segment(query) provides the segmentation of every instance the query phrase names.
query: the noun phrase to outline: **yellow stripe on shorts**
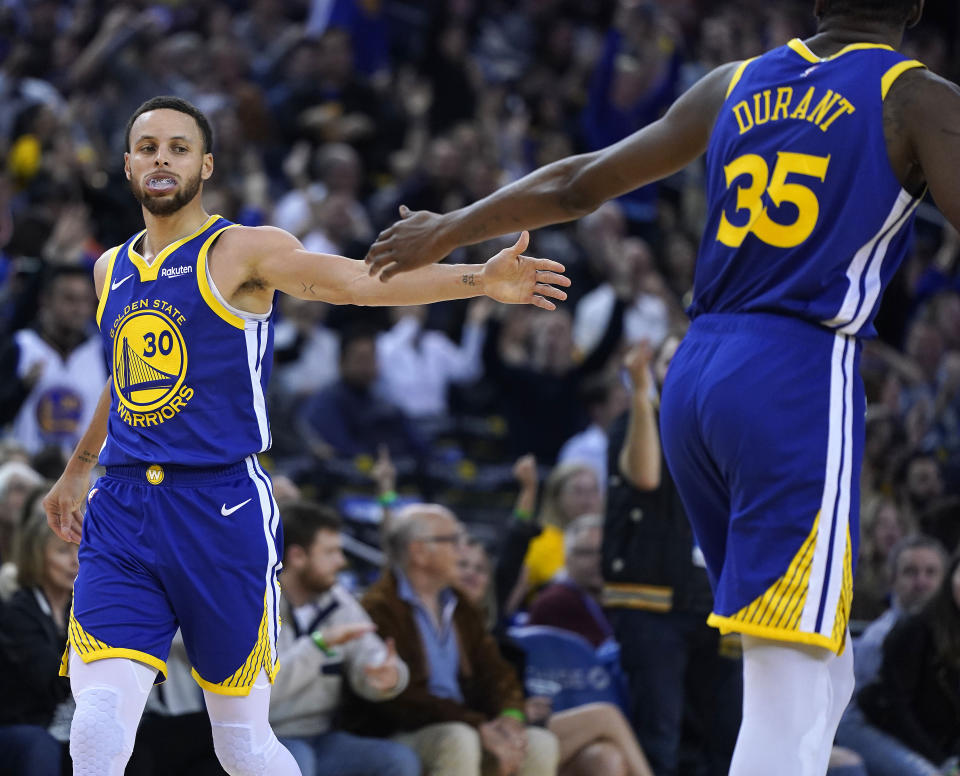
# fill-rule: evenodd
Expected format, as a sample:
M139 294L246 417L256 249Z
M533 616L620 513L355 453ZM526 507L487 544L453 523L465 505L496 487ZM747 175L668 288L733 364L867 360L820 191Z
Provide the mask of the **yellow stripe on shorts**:
M69 676L69 654L71 646L85 664L100 659L115 658L125 658L138 661L158 670L165 680L167 674L166 663L157 657L138 650L111 646L101 641L84 630L75 617L71 606L67 630L68 639L67 646L63 654L59 671L59 676Z
M221 695L244 696L248 695L262 667L265 671L270 682L273 682L279 665L272 653L269 631L269 619L271 615L268 610L266 593L264 599L264 610L259 629L257 641L243 665L228 678L218 683L214 683L202 678L195 668L191 669L192 676L202 688Z
M809 534L793 558L786 572L760 596L733 615L724 616L713 613L708 618L709 625L719 628L722 634L736 632L775 640L802 643L824 647L838 654L843 652L852 596L851 543L848 528L846 538L843 565L843 579L830 637L817 632L799 630L801 616L804 610L810 582L810 575L820 520L819 512Z

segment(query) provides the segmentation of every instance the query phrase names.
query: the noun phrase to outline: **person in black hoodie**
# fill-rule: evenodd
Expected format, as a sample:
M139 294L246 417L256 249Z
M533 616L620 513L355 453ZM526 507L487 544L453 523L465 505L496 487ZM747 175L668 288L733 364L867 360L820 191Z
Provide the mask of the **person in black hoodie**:
M48 487L33 492L26 502L14 545L14 558L17 568L18 589L0 611L0 763L0 776L58 776L65 756L65 746L50 733L59 727L66 733L66 724L56 724L69 714L69 681L57 675L66 643L66 627L74 580L78 571L77 546L61 539L50 531L40 501Z
M899 621L884 641L882 666L877 680L863 689L856 699L865 715L873 724L891 734L946 773L955 773L960 752L960 552L954 554L939 590L920 611Z

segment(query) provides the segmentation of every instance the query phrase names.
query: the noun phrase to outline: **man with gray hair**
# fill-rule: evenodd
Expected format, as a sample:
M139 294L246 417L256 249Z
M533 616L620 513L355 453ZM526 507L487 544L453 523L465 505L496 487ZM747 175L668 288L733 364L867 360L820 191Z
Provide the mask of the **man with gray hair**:
M408 687L395 698L375 705L353 694L344 711L344 725L360 735L389 736L412 747L420 757L427 776L476 776L490 772L508 776L552 776L557 770L558 750L556 738L545 729L525 726L523 691L513 669L501 656L495 642L486 629L483 615L455 590L460 554L467 534L451 510L436 504L413 504L395 513L385 530L385 544L390 565L361 600L382 638L393 640L410 673Z

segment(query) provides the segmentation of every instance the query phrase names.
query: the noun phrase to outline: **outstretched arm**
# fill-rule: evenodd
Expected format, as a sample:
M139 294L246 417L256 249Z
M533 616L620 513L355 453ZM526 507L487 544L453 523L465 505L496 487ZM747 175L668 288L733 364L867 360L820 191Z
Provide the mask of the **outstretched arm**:
M680 170L704 152L716 117L725 97L727 86L738 63L731 63L716 69L702 79L676 101L662 118L615 144L595 152L564 158L539 169L471 205L442 216L428 211L413 213L401 207L402 220L381 232L366 258L371 274L383 273L384 280L400 272L436 262L459 246L478 242L495 236L574 219L589 213L605 201Z
M554 261L522 256L530 237L525 231L514 245L501 251L482 265L433 265L424 267L388 287L369 276L363 262L339 256L308 252L296 238L283 230L272 227L242 227L227 230L221 238L223 255L239 257L239 290L251 287L257 288L260 295L270 297L275 289L301 299L367 306L391 306L416 305L485 295L499 302L510 304L530 304L549 310L556 309L551 299L564 300L567 294L561 288L571 285L562 265Z

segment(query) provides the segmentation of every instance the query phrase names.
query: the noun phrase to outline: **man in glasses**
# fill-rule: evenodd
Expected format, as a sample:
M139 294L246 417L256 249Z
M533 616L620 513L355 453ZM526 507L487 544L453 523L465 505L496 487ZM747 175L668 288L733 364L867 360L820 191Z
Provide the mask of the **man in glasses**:
M556 774L558 751L556 738L544 729L526 727L523 690L511 666L501 656L493 638L486 631L483 615L455 590L460 556L467 535L455 515L443 506L415 503L398 512L391 520L384 535L389 567L361 600L382 638L394 640L399 657L410 667L409 686L393 700L372 705L355 696L345 712L345 724L357 733L376 736L388 736L411 746L420 756L426 775L477 776L488 771L521 776L544 776Z

